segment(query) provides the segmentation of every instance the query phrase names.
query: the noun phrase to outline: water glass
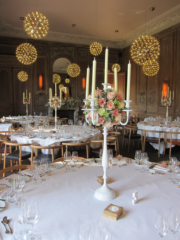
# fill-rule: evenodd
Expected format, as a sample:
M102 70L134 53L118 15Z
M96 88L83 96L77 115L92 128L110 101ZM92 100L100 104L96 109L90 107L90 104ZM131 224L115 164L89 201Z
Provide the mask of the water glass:
M166 236L166 233L167 235L169 229L168 222L168 218L165 214L164 212L159 212L157 215L155 224L155 228L156 228L160 236L162 237Z
M111 240L111 234L110 221L105 219L101 219L97 221L97 227L99 238L101 240Z
M71 161L71 152L68 151L64 153L64 161Z
M110 161L112 161L113 157L113 151L114 150L110 149L108 151L108 156Z
M139 163L141 159L141 152L142 154L141 150L136 150L135 155L134 159L135 157L135 163L138 164L139 164Z
M180 231L180 208L176 207L172 207L171 209L170 207L169 214L169 229L175 234L176 232Z
M72 154L72 161L77 162L78 160L78 152L77 151L73 151Z
M100 149L99 154L100 159L102 159L103 151L103 149Z
M81 226L80 224L79 239L82 240L92 240L94 236L94 229L93 224L91 220L87 219L87 220L82 221Z

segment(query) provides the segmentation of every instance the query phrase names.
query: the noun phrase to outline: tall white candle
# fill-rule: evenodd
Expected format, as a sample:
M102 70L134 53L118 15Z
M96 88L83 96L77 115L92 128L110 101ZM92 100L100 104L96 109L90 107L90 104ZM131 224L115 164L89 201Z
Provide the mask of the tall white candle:
M168 89L168 94L167 94L169 97L169 86Z
M109 51L108 46L105 51L105 65L104 78L104 83L107 83L108 81L108 59Z
M130 91L131 77L131 66L130 59L128 64L127 71L127 89L126 96L126 100L130 100Z
M60 100L62 100L62 87L60 90Z
M50 99L51 89L51 88L49 88L49 97Z
M57 84L55 82L55 95L57 95Z
M170 90L170 94L169 98L171 99L171 92Z
M163 90L162 93L162 97L161 97L163 100Z
M26 98L28 98L27 89L26 90Z
M117 91L117 67L115 67L114 70L114 90Z
M31 99L31 93L29 93L29 102Z
M25 92L23 92L23 101L25 97Z
M86 94L85 99L87 99L89 94L89 79L90 73L90 69L88 66L86 76Z
M95 57L93 61L93 65L92 80L92 99L96 98L95 97L95 92L96 78L96 62Z
M173 92L173 101L174 99L174 90Z

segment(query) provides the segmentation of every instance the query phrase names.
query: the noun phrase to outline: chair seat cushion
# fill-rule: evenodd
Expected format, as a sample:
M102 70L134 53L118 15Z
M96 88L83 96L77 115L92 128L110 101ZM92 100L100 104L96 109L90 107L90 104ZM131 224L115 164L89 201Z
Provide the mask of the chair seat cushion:
M159 138L151 137L146 137L145 141L148 142L154 143L158 143L159 142ZM164 140L163 138L160 138L160 142Z
M131 134L131 139L140 139L141 137L141 135L139 134ZM129 134L127 134L123 136L125 137L123 138L128 138L129 140Z
M19 160L19 150L15 150L17 151L13 151L13 152L8 154L7 156L6 154L6 159L17 160ZM21 151L22 156L21 159L23 160L31 157L31 152Z
M46 158L49 164L50 163L52 162L52 154L45 154L41 153L37 155L34 159L35 160L41 160L42 158ZM57 154L58 155L54 155L54 159L60 158L61 156Z

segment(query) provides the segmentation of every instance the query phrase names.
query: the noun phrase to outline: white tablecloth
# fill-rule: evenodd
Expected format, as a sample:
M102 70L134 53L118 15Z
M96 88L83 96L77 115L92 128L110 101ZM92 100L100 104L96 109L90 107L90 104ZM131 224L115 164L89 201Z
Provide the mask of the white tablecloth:
M93 129L89 127L75 126L64 126L63 129L65 130L60 130L60 133L50 133L50 131L55 130L51 127L45 128L41 134L43 138L44 135L44 139L37 136L41 135L37 129L29 131L29 137L21 133L16 134L16 133L11 136L11 140L22 144L25 143L35 144L36 143L40 144L42 146L49 146L53 145L54 146L58 146L63 142L85 142L91 139L98 140L98 139L102 139L102 135L101 132L96 129ZM31 148L28 146L21 148L25 151L27 151L31 152ZM43 150L42 152L48 154L46 153L50 153L50 150ZM90 146L94 148L98 147L98 144L95 145L93 144ZM31 134L35 134L36 132L37 134L35 137L31 138ZM56 154L58 150L55 150L55 154Z
M143 122L139 122L137 125L138 129L139 129L146 130L158 131L171 132L180 132L180 128L175 125L173 127L171 126L164 126L166 125L159 126L159 123L157 123L157 127L154 123L154 126L150 125L147 124ZM159 138L159 134L158 133L148 132L147 131L146 136L150 137L154 137ZM160 144L160 153L163 154L164 145L164 141L163 140ZM150 143L154 148L158 150L159 149L159 145L155 143ZM173 133L172 138L176 139L180 138L180 134L178 135L174 134ZM170 148L170 144L171 143L167 142L165 147L168 148ZM161 138L164 138L164 133L162 133L161 136ZM166 136L168 137L166 138L170 138L170 134ZM141 131L139 130L138 133L139 134L141 134ZM174 147L174 145L171 146ZM173 125L172 123L171 125Z
M117 192L117 196L114 200L105 202L94 199L94 191L101 186L97 181L97 176L102 176L103 172L102 168L96 166L92 167L88 166L81 167L77 172L66 173L64 168L53 170L53 175L48 179L50 180L39 185L35 185L31 182L27 183L25 187L23 196L25 196L38 201L41 219L34 227L35 233L40 235L43 240L79 240L79 230L82 219L90 218L93 222L97 227L97 220L102 217L104 209L111 203L120 206L124 207L124 215L117 221L110 220L112 235L112 240L159 240L160 238L154 226L157 213L160 211L168 212L169 208L173 206L178 206L180 197L180 191L177 185L171 184L169 179L171 172L164 175L144 173L135 170L137 167L132 163L127 166L121 167L114 167L107 172L108 176L115 181L108 185ZM7 203L7 208L0 212L0 220L5 216L11 218L18 215L18 209L14 208L12 204ZM11 236L4 233L4 226L0 223L0 230L3 240L11 240ZM139 202L133 206L132 201L132 194L137 189L139 197ZM4 178L0 183L8 183ZM166 239L171 239L172 236L167 236Z
M11 131L12 127L12 123L0 123L0 131Z

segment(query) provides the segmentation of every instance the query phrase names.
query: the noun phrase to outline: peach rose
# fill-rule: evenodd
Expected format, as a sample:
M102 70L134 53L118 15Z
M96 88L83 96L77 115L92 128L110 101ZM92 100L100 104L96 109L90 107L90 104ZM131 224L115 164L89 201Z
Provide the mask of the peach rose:
M114 103L112 101L108 101L107 106L108 109L111 110L114 108Z
M123 99L120 93L115 94L117 95L117 100L122 100Z
M98 123L103 124L105 120L103 117L101 117L98 119Z
M120 113L115 117L115 121L120 122L121 118L121 113Z
M113 92L108 92L107 95L108 100L113 100L116 96L117 95Z
M102 95L102 90L95 90L95 97L98 97L98 95Z
M115 109L112 114L114 115L112 116L118 116L118 112L119 114L118 109Z
M103 106L107 103L106 102L105 98L99 98L98 101L98 105L99 103L100 107L105 107Z
M105 122L104 126L108 128L112 127L113 125L113 123L109 122Z

